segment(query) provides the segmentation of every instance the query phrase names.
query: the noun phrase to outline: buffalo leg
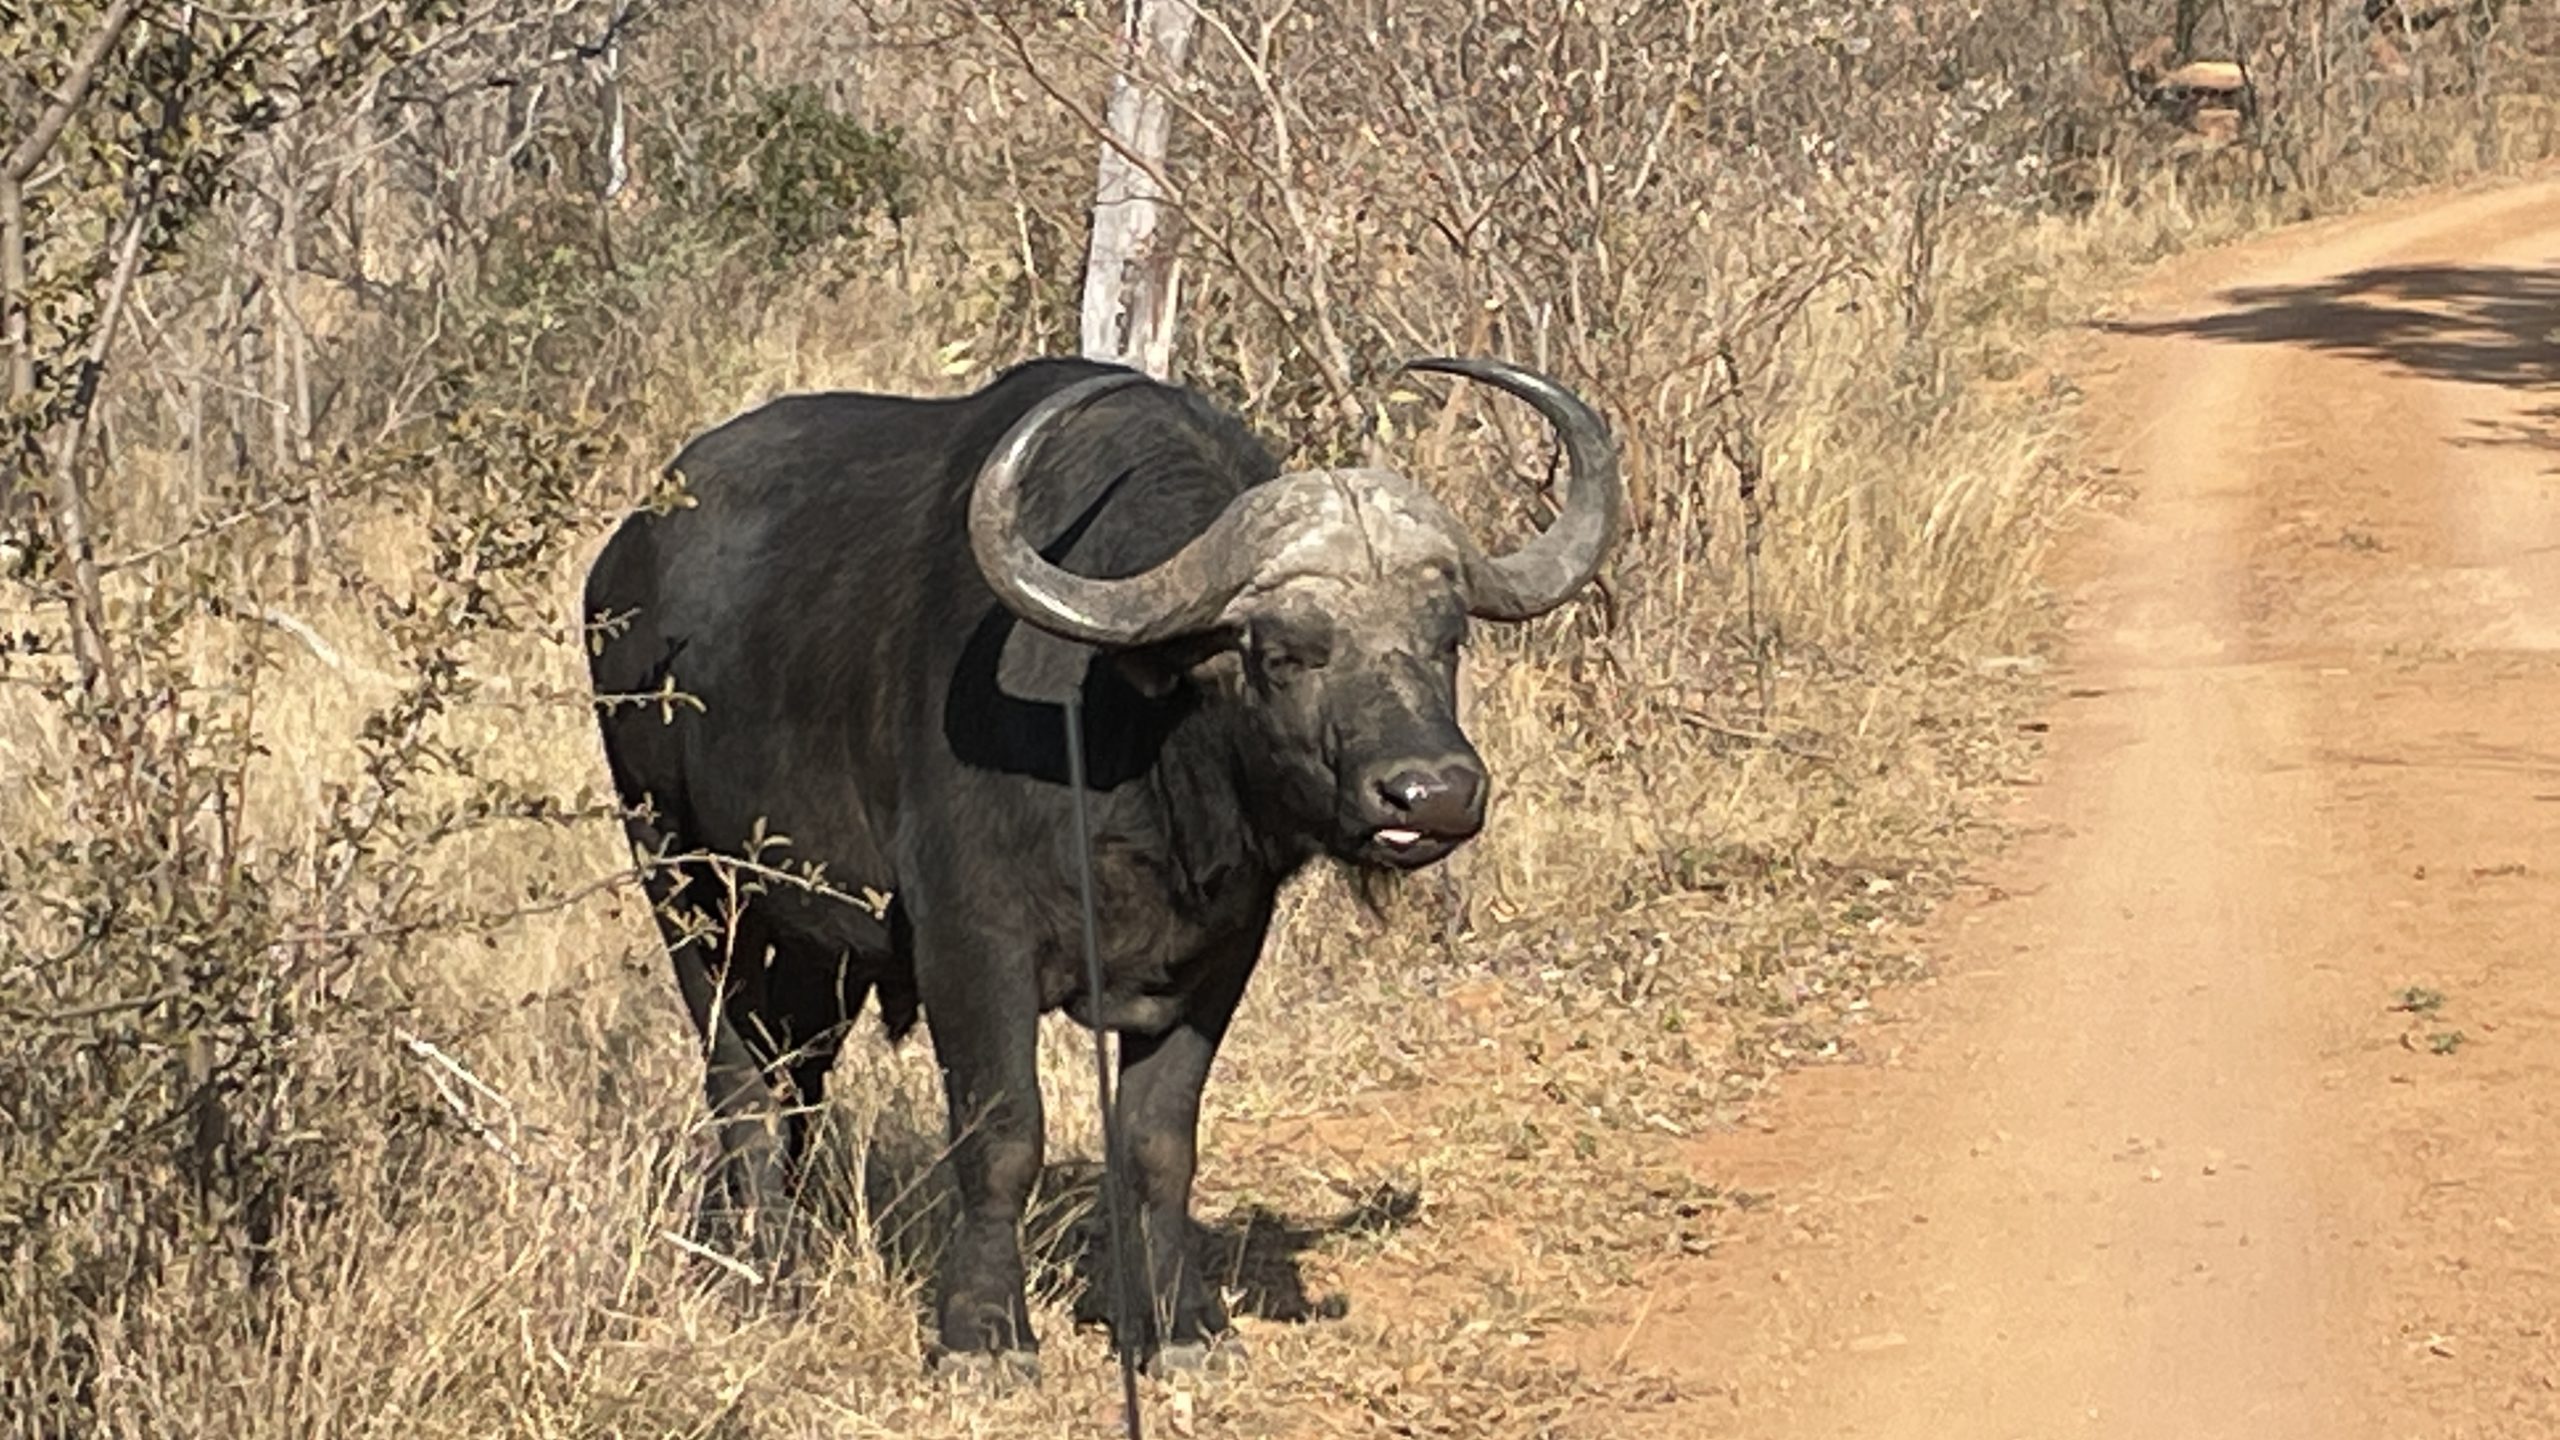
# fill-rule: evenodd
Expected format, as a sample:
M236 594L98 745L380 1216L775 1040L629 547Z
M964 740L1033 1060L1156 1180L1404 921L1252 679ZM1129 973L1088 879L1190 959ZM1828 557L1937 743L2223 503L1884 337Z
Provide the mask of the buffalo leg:
M802 943L778 945L766 971L766 1008L784 1025L783 1058L792 1091L785 1141L792 1172L803 1183L823 1108L826 1081L847 1037L849 1022L867 1000L869 984L853 978L855 957L830 955L823 947Z
M1029 967L935 946L931 934L920 934L917 973L928 1028L943 1078L949 1115L950 1155L960 1214L940 1275L939 1336L945 1355L969 1356L1038 1350L1028 1311L1019 1229L1042 1167L1044 1118L1038 1085L1036 1044L1039 997Z
M1146 1310L1142 1315L1115 1317L1120 1338L1160 1365L1177 1368L1202 1362L1229 1327L1227 1312L1204 1269L1190 1203L1197 1162L1197 1127L1204 1084L1258 956L1260 927L1249 944L1214 960L1178 1024L1156 1035L1122 1034L1118 1110L1144 1259Z
M813 1151L824 1100L825 1081L834 1064L838 1046L833 1037L797 1048L789 1068L793 1091L786 1136L786 1151L793 1174L804 1176Z
M700 920L718 913L701 903L703 887L660 872L652 877L648 886L668 949L678 987L704 1051L706 1100L715 1125L719 1155L712 1180L704 1195L696 1227L706 1239L722 1243L742 1242L749 1252L764 1260L779 1259L789 1208L788 1166L780 1109L767 1075L768 1062L737 1022L724 983L727 957L718 952L717 933L702 934Z

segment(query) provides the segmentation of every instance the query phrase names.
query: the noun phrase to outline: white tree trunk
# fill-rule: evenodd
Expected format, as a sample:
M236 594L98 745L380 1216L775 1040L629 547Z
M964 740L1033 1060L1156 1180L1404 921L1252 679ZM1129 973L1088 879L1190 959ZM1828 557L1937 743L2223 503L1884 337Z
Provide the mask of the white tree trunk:
M1106 113L1107 132L1100 158L1090 251L1082 300L1081 349L1088 358L1125 363L1159 379L1170 378L1179 274L1164 214L1166 198L1156 179L1166 173L1171 117L1170 103L1154 82L1179 83L1198 17L1191 0L1126 0L1122 39L1127 63L1114 79Z

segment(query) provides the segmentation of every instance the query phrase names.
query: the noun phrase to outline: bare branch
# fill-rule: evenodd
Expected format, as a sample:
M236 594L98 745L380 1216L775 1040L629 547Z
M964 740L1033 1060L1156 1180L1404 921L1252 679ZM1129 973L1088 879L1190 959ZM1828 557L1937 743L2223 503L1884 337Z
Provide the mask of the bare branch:
M86 97L104 63L140 11L142 0L114 0L91 39L78 55L32 127L9 153L0 171L0 180L22 185L41 162Z

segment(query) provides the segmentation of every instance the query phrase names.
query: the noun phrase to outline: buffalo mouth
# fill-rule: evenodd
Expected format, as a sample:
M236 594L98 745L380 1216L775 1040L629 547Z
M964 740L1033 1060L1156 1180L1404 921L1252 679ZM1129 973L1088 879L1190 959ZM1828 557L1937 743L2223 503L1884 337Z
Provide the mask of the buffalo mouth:
M1423 868L1447 856L1470 838L1472 834L1438 834L1408 827L1386 826L1369 832L1355 857L1365 863L1393 869L1408 870Z

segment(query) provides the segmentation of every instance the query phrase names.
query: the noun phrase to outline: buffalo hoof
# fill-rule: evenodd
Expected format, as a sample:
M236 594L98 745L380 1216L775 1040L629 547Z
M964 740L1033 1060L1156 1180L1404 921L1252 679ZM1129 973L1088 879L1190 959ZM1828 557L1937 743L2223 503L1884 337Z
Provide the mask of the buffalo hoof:
M963 1352L937 1349L927 1357L927 1373L957 1389L980 1394L1001 1394L1038 1387L1041 1378L1037 1351L1021 1350Z
M1190 1341L1161 1346L1148 1363L1147 1370L1152 1378L1163 1381L1194 1377L1222 1378L1240 1375L1249 1367L1250 1353L1247 1344L1231 1330L1206 1341Z

